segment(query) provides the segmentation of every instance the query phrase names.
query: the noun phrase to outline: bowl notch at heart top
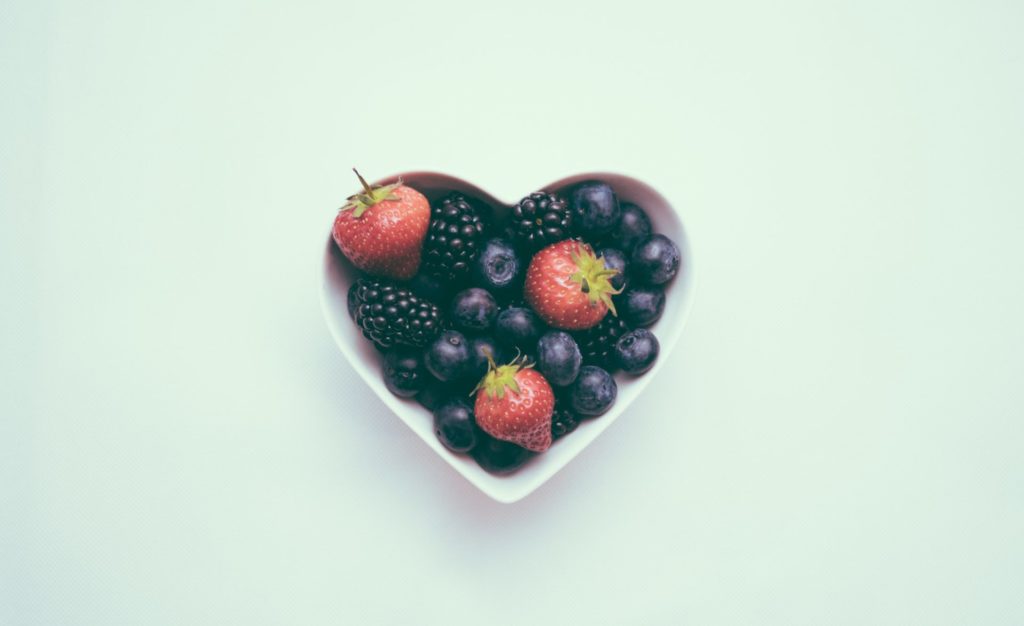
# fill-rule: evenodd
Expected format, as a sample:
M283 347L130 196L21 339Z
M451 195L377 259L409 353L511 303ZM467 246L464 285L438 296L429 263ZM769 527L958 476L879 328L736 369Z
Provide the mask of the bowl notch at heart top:
M444 448L434 434L431 414L413 399L398 398L387 391L381 375L381 355L352 323L347 311L347 292L359 272L344 258L329 233L322 265L321 296L322 309L328 326L339 348L369 387L421 438L464 477L489 496L500 502L514 502L534 491L567 464L620 416L647 385L654 379L679 338L694 297L694 268L690 245L680 218L667 200L651 186L635 178L619 174L598 172L570 176L539 188L554 193L583 180L600 180L612 185L620 202L631 202L643 208L650 218L654 231L664 234L677 243L681 256L680 271L667 286L665 309L661 319L650 328L660 339L661 353L653 368L643 376L634 378L619 374L615 376L619 389L617 402L604 416L583 421L573 433L559 440L547 451L531 459L525 466L508 476L496 476L488 473L467 455L456 455ZM374 184L386 184L400 179L423 194L433 203L453 191L480 199L492 206L498 218L505 217L513 205L498 199L479 187L456 177L432 172L408 172L382 179Z

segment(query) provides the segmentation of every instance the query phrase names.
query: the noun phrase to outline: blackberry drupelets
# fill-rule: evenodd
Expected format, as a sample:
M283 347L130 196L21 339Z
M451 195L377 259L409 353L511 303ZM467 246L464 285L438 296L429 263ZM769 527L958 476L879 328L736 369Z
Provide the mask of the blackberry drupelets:
M552 436L553 440L557 440L574 431L579 426L580 418L572 409L568 400L562 400L561 398L556 400L555 408L552 417Z
M460 283L468 276L481 244L485 229L483 210L475 200L471 200L459 194L452 194L432 206L431 218L423 249L423 271L429 275L450 283Z
M541 191L532 193L523 199L512 209L511 222L516 242L524 251L534 252L548 245L570 237L573 218L566 201L553 194Z
M596 327L575 333L575 337L582 355L584 364L596 365L614 372L616 365L613 355L614 346L619 337L625 334L630 330L625 321L608 313Z
M424 346L436 336L442 326L442 317L439 309L434 303L415 294L408 288L391 282L367 278L357 280L352 298L354 306L354 319L365 337L383 351L396 345Z

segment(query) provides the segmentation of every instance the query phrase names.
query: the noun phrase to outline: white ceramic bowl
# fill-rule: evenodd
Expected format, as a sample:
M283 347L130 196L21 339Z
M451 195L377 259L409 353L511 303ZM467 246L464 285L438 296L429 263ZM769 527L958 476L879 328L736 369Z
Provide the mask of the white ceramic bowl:
M624 413L647 385L657 380L659 370L679 339L694 296L694 268L690 245L679 216L666 199L649 185L631 177L609 173L586 173L568 177L537 188L553 192L584 179L602 179L614 188L620 200L634 203L644 208L650 217L655 231L666 235L678 244L682 257L680 271L666 289L666 305L662 318L651 328L660 340L661 352L654 368L638 378L617 374L618 398L613 407L603 416L583 421L576 431L556 442L548 451L533 458L524 466L510 476L494 476L483 470L467 455L456 455L443 448L434 434L431 414L413 399L397 398L386 389L381 374L381 356L361 334L347 313L347 292L357 273L328 235L322 269L322 309L329 328L339 348L365 382L404 422L457 471L479 489L497 501L511 503L531 493L562 468ZM495 198L476 186L454 177L433 172L408 172L380 180L377 184L395 181L399 176L408 184L426 195L432 202L452 190L477 197L490 203L501 216L508 212L511 205Z

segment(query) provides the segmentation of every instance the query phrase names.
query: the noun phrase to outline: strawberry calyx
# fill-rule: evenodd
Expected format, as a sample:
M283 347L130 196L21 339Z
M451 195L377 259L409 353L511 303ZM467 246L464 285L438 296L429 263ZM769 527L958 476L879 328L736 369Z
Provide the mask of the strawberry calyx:
M522 370L532 368L533 364L527 364L525 356L518 356L508 364L498 366L490 354L487 354L488 364L488 372L472 392L482 390L492 399L503 399L507 388L518 395L521 391L515 376Z
M363 192L355 194L349 197L345 205L341 207L340 211L353 210L353 217L359 218L370 208L380 202L387 200L396 200L399 198L392 193L403 184L400 178L396 183L387 185L372 187L367 182L355 168L352 169L358 178L363 188Z
M603 256L597 257L589 245L581 243L574 252L570 252L570 258L578 269L569 278L580 286L581 291L587 295L592 306L602 301L613 315L618 315L611 297L621 293L623 289L615 289L611 284L610 279L620 273L618 269L607 268Z

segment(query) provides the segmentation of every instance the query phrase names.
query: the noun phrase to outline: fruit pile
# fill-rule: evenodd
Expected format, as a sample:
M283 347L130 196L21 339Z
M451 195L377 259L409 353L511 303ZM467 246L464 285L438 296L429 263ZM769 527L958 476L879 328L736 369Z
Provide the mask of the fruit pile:
M348 291L348 312L365 337L383 353L383 380L393 395L415 399L433 413L436 436L450 452L471 455L487 472L506 475L575 430L580 421L605 414L616 401L617 385L612 373L639 376L652 368L659 353L659 341L648 328L660 318L665 304L664 286L679 272L680 252L674 241L654 232L642 207L619 201L612 187L603 181L584 181L553 193L539 191L525 197L502 219L482 200L453 192L431 204L423 194L402 182L372 187L359 175L362 191L349 198L335 219L332 236L346 258L363 273Z

